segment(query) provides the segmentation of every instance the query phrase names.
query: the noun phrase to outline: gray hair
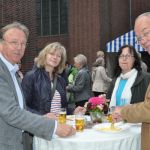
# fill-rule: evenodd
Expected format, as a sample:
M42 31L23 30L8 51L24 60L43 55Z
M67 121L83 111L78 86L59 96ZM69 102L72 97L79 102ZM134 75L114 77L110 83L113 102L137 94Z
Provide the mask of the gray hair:
M23 31L25 33L26 37L26 39L28 39L29 33L29 29L24 25L18 22L14 22L5 26L1 29L1 35L3 39L5 34L5 33L10 29L16 28Z
M150 12L146 12L140 15L136 18L135 22L141 18L143 17L147 17L150 18Z
M75 58L74 56L74 61L78 63L83 67L86 67L87 65L87 60L86 56L82 54L78 54Z

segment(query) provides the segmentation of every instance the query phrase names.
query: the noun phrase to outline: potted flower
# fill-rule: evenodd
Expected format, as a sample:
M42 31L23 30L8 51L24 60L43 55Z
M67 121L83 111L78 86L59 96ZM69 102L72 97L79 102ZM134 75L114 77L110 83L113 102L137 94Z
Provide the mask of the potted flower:
M86 108L87 113L89 113L91 117L91 119L93 122L94 123L101 123L102 121L102 117L104 113L107 113L108 109L108 105L107 100L101 97L93 97L89 99L87 103L86 103L84 107Z

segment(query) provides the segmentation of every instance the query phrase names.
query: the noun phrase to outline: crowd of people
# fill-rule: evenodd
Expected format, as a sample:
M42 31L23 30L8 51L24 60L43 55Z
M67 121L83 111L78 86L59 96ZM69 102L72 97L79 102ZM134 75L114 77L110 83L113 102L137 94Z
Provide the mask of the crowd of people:
M1 29L2 39L0 42L0 118L0 147L4 150L28 150L32 149L32 136L35 135L50 141L55 134L61 137L67 137L75 134L76 130L72 126L65 124L59 124L57 121L58 114L61 108L66 108L68 114L85 113L84 105L91 96L104 96L109 102L109 107L114 106L116 108L113 114L114 122L124 120L128 122L142 122L142 150L148 150L150 146L149 141L150 133L148 132L150 128L150 88L149 84L150 80L150 74L142 70L141 59L136 49L130 45L124 45L119 49L116 60L116 66L114 72L114 77L110 78L108 75L105 60L105 55L103 51L97 51L97 57L91 69L88 68L87 56L80 54L76 55L73 59L74 63L73 65L66 63L67 56L65 47L59 42L50 43L42 49L34 60L34 67L23 76L20 70L21 60L24 54L29 34L28 28L24 25L18 22L14 22L7 25ZM141 15L136 19L134 28L137 38L137 40L146 51L150 54L150 11ZM13 139L8 142L8 141L12 136Z

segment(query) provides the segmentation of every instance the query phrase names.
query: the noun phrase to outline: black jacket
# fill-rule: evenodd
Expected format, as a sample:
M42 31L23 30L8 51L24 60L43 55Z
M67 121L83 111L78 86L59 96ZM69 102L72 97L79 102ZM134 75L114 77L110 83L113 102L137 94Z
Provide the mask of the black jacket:
M51 95L51 83L48 72L45 71L45 69L34 67L31 71L27 72L22 81L22 85L23 91L25 97L27 108L30 111L37 114L41 114L42 115L47 113L50 112L52 96ZM67 108L66 89L66 84L64 79L58 75L57 76L57 81L56 88L60 94L61 98L61 106ZM73 110L68 110L68 114L70 114L72 111Z
M148 86L150 82L150 74L146 72L139 71L136 78L134 83L132 87L131 88L132 97L131 98L131 104L132 104L144 101L144 99ZM111 83L107 93L106 96L107 99L111 99L112 94L115 84L117 78L115 78Z

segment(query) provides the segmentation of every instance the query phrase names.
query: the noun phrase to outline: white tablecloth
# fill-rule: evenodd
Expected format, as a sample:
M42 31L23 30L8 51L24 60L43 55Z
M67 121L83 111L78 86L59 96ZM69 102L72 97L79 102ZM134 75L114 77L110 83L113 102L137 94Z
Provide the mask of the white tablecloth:
M141 142L140 142L141 137L140 136L141 131L141 127L138 123L137 125L132 124L129 129L118 133L103 133L99 131L97 131L93 129L86 129L82 132L77 132L76 135L66 138L53 137L52 141L47 141L43 139L36 137L34 137L33 148L35 150L140 150Z

